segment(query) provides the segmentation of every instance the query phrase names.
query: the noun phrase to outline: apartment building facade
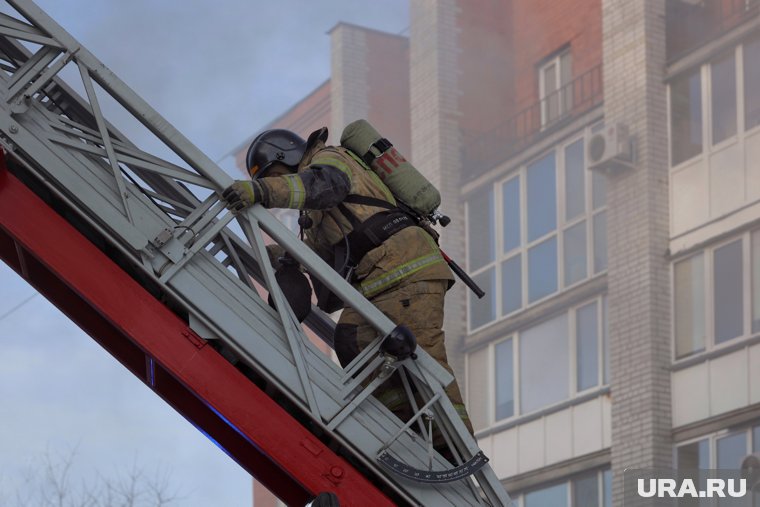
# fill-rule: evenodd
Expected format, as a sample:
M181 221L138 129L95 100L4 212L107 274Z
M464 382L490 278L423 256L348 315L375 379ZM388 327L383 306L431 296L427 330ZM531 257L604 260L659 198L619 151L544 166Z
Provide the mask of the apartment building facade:
M351 120L365 116L382 130L443 193L443 210L455 220L443 232L443 248L465 266L487 295L479 300L459 283L447 296L446 327L449 351L464 389L477 437L493 468L520 507L621 507L623 496L622 471L628 468L738 468L746 455L760 451L760 2L753 0L410 0L410 27L408 39L341 23L332 32L332 74L330 80L271 125L288 127L317 117L335 133ZM612 126L631 157L611 170L594 162L593 139L610 139Z

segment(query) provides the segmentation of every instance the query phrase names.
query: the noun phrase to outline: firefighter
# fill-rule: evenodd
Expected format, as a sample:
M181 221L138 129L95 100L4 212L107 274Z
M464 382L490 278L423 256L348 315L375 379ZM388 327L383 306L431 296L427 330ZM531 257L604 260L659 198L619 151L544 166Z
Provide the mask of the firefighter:
M254 139L247 152L246 163L251 179L235 181L223 194L229 208L236 212L257 203L267 208L290 208L302 210L301 223L306 244L349 279L362 294L395 323L403 325L411 330L420 346L447 370L453 373L447 361L442 325L445 293L453 282L453 276L433 238L399 210L393 210L396 201L391 192L361 160L348 149L338 146L326 146L327 127L313 132L306 141L293 132L281 129L267 130ZM350 306L344 309L335 330L334 348L343 368L377 337L377 331ZM403 420L408 419L409 405L402 387L396 378L396 382L386 382L374 395ZM470 432L472 428L457 383L453 382L445 391ZM318 304L324 311L336 311L321 295L317 289ZM366 203L378 204L378 199L387 204L383 207Z

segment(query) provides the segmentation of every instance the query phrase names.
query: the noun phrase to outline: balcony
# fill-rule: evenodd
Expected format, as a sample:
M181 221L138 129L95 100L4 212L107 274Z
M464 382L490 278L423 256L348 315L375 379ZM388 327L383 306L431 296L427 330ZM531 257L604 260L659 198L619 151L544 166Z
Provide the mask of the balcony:
M668 61L672 62L708 42L752 19L757 19L760 14L760 0L668 0L666 16L667 24L667 31L666 40Z
M489 132L465 132L464 137L464 161L467 168L464 175L464 180L470 180L489 169L511 158L527 147L555 132L601 103L603 99L602 66L599 64L574 79L554 92L517 113L499 126Z

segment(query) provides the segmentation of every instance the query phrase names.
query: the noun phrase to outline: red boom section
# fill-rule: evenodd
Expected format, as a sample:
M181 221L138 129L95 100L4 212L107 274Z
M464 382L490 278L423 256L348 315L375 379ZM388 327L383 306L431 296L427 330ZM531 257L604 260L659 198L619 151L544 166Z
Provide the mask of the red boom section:
M0 257L126 367L192 423L211 438L245 469L289 505L303 505L317 492L332 491L338 495L342 506L392 506L392 502L358 471L328 448L198 336L178 317L156 299L6 169L4 155L0 153Z

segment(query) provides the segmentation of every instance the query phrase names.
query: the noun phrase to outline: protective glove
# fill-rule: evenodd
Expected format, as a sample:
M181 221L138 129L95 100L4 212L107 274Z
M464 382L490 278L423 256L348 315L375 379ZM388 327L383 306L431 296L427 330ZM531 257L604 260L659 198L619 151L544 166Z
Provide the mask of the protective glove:
M275 278L281 289L286 300L292 309L298 321L303 322L309 314L311 310L312 289L306 277L303 273L298 263L288 255L286 254L278 260L279 266L275 273ZM276 309L276 306L270 293L268 298L268 302L271 307Z
M246 180L237 180L222 193L222 198L227 201L227 209L238 212L257 203L261 203L263 193L260 183L256 181Z

